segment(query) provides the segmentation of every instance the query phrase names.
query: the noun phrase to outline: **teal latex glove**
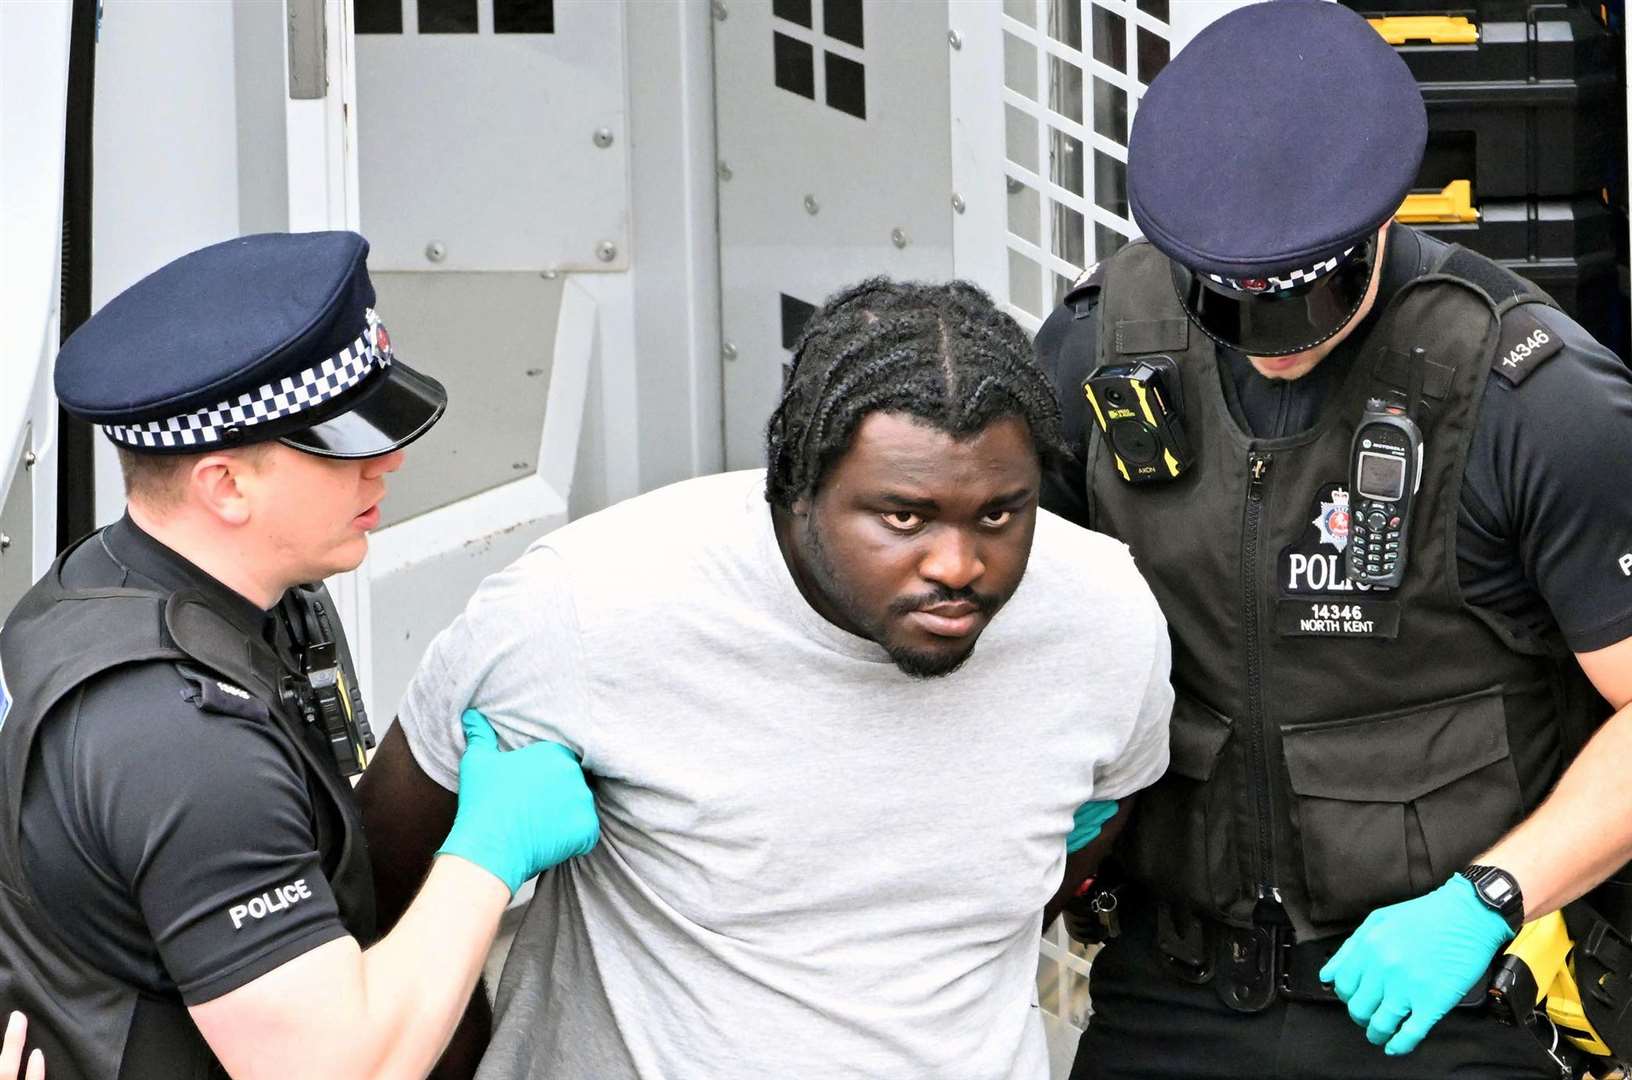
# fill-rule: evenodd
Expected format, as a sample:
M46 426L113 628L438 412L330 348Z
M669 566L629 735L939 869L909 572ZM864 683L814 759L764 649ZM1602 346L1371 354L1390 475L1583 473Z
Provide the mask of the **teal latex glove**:
M1073 854L1085 847L1098 836L1105 822L1114 816L1118 808L1116 800L1089 801L1077 809L1074 815L1074 825L1067 838L1067 852Z
M1457 874L1432 893L1373 911L1319 973L1321 981L1331 983L1357 1025L1365 1027L1368 1040L1392 1056L1410 1053L1435 1024L1449 1012L1482 977L1496 953L1514 937L1503 918L1482 904L1469 881Z
M481 712L470 708L460 717L468 745L460 763L459 803L453 826L438 853L458 856L499 876L513 895L528 879L574 856L586 854L597 844L600 833L594 801L576 756L564 746L544 740L512 751L501 751L493 728Z

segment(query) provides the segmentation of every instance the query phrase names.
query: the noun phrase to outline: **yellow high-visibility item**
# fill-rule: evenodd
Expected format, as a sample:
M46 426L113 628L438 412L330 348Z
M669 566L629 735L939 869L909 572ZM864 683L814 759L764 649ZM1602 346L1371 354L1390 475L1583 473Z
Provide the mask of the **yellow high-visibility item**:
M1566 970L1566 962L1572 943L1562 913L1556 912L1535 921L1525 923L1505 951L1525 962L1535 980L1537 988L1536 1005L1545 999L1554 983L1558 972Z
M1508 947L1506 953L1523 961L1534 978L1537 989L1537 1006L1544 1006L1548 1016L1570 1042L1590 1054L1602 1057L1611 1057L1611 1051L1585 1016L1570 954L1574 944L1569 934L1562 912L1556 912L1537 920L1526 923Z
M1414 193L1407 196L1395 216L1397 220L1409 224L1434 223L1470 223L1479 220L1479 211L1472 203L1471 181L1466 179L1454 180L1438 193Z
M1601 1057L1612 1057L1612 1052L1599 1036L1584 1014L1579 989L1574 977L1572 960L1561 967L1545 998L1547 1014L1569 1041L1587 1053Z
M1476 44L1479 39L1479 28L1464 16L1432 15L1392 16L1367 19L1368 21L1390 45L1397 46L1415 42L1434 44Z

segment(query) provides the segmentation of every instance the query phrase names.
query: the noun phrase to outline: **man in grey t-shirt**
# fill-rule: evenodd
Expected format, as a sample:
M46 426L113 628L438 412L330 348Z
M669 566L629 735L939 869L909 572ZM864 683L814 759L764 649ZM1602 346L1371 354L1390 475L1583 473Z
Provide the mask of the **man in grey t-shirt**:
M1086 868L1066 853L1077 808L1124 798L1157 778L1167 765L1168 647L1164 622L1123 546L1037 510L1041 462L1058 449L1057 409L1019 328L970 285L901 285L875 279L839 295L810 320L768 437L769 469L690 480L626 502L553 532L480 588L463 615L433 642L374 767L384 770L364 796L376 816L423 814L424 796L456 787L461 734L447 719L468 704L485 712L507 745L550 739L571 749L594 778L603 839L595 851L541 878L501 980L484 1077L663 1078L872 1077L1042 1080L1048 1069L1034 989L1041 910ZM370 833L377 861L400 878L419 855L399 827Z

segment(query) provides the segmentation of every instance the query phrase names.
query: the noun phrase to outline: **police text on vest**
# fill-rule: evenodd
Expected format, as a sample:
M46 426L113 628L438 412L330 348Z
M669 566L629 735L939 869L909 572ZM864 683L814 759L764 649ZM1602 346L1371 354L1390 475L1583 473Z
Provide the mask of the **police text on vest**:
M259 920L272 913L283 910L304 899L311 898L312 894L304 879L298 879L290 883L275 887L241 904L235 904L228 909L235 931L241 929L246 918Z
M1624 576L1632 577L1632 551L1619 557L1618 564Z

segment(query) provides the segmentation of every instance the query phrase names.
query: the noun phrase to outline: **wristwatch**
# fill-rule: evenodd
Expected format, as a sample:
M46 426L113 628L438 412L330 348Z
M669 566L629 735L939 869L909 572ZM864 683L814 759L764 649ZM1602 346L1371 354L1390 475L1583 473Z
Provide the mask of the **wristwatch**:
M1473 864L1458 872L1472 884L1475 894L1484 905L1502 917L1512 931L1517 934L1524 923L1524 907L1521 889L1513 875L1498 867Z

